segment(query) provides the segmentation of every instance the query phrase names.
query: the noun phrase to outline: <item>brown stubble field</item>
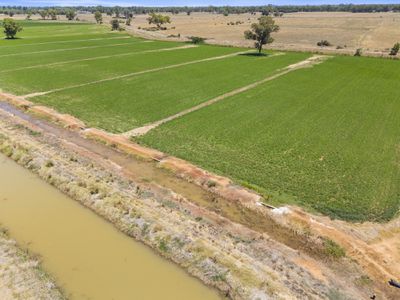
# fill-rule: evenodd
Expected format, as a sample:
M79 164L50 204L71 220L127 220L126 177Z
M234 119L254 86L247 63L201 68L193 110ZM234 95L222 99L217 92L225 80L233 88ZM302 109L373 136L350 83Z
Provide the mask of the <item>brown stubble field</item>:
M332 49L341 46L351 50L359 48L372 52L386 52L396 42L400 40L400 13L364 13L330 12L323 12L319 13L297 13L287 14L275 20L281 29L275 36L275 41L270 47L278 49L309 50L315 50L319 48L315 45L319 40L326 39L334 45ZM255 22L259 15L243 14L238 15L234 14L227 16L205 13L194 13L188 17L186 14L172 15L172 23L168 26L168 30L156 33L165 35L198 36L209 38L209 43L231 45L250 46L252 42L244 40L243 32L248 29L251 23ZM138 15L133 21L134 31L139 27L144 28L149 26L146 21L147 15ZM238 21L244 22L237 25L226 25L228 23Z

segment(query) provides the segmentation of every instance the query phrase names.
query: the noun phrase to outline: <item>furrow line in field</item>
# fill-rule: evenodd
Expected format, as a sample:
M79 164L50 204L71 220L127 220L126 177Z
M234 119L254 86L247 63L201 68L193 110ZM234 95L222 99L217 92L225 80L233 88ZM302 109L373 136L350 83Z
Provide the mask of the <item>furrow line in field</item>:
M120 36L122 37L101 38L83 39L73 40L55 41L51 42L31 43L17 45L1 46L1 49L7 48L18 47L22 47L36 45L54 44L63 43L67 43L80 42L91 41L106 40L121 39L125 39L132 38L129 36Z
M96 30L94 31L86 31L83 33L77 33L59 34L51 35L52 38L56 37L60 37L77 36L82 36L90 34L104 34L105 32L100 30ZM24 40L36 39L43 38L47 38L48 36L48 34L44 35L40 35L30 36L24 37ZM109 32L109 34L117 34L115 33ZM62 32L66 32L65 30L63 31L59 31Z
M147 41L142 41L138 42L138 41L130 43L122 43L107 45L86 46L83 47L69 48L58 49L48 50L37 51L31 52L15 53L0 55L0 58L3 57L19 56L35 54L44 53L60 52L67 51L78 50L89 49L102 48L120 46L125 45L129 45L139 43L145 43L154 42L149 40Z
M141 127L136 128L127 132L123 133L122 136L129 137L140 136L145 134L163 124L169 122L173 120L181 117L190 113L211 105L222 100L236 95L247 91L257 87L262 84L273 80L295 70L307 67L323 62L328 56L315 55L307 59L297 63L288 66L282 69L276 71L280 71L280 72L268 77L240 88L236 89L212 99L190 108L168 117L146 125Z
M0 73L6 73L10 72L23 70L30 69L45 67L49 67L54 66L61 65L69 63L81 62L86 61L92 61L96 60L112 58L117 57L121 57L140 54L160 52L166 51L170 51L179 50L197 47L199 47L195 45L185 45L185 46L156 49L139 51L137 52L130 52L112 55L108 55L86 58L63 61L52 63L29 66L11 69L0 71Z
M165 70L181 67L194 64L210 61L223 59L231 57L245 53L250 52L251 51L237 52L225 55L196 60L177 64L151 69L130 73L109 78L102 79L90 82L69 86L48 91L31 93L21 97L26 99L38 96L46 95L52 93L58 92L70 89L79 88L85 86L97 84L110 81L131 77L160 71Z

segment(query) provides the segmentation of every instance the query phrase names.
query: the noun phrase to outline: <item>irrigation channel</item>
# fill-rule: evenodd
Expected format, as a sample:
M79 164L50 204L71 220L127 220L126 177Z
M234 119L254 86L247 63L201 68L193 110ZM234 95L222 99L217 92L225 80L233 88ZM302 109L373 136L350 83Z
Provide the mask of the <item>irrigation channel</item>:
M64 291L69 299L143 299L172 299L176 300L183 299L199 300L210 299L219 299L217 293L206 287L199 281L187 275L184 271L153 253L150 249L119 232L110 224L26 170L1 154L0 157L0 223L8 230L10 235L22 247L40 256L44 270L54 277L57 283Z

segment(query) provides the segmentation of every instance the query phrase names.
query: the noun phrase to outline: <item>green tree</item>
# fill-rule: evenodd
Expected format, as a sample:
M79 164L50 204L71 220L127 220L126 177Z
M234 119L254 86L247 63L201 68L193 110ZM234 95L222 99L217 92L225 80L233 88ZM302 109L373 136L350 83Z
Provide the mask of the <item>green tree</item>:
M362 56L362 48L358 48L357 50L356 48L356 51L354 55L355 56Z
M246 39L255 40L255 48L261 53L263 45L265 45L273 42L275 40L271 36L272 33L279 31L279 26L275 25L275 21L269 16L263 16L258 19L260 21L257 23L253 23L251 26L251 30L247 30L244 34Z
M5 33L7 39L14 39L17 33L21 31L22 31L23 27L18 24L11 18L5 18L3 21L4 34Z
M197 44L203 44L205 42L206 38L195 36L191 36L187 38L192 42L190 43Z
M70 10L66 11L66 17L69 21L73 20L76 16L76 12L73 10Z
M48 15L48 11L44 10L40 10L39 13L39 14L44 21Z
M396 43L392 48L390 54L392 56L396 56L398 53L400 49L400 43Z
M115 31L120 29L120 25L118 19L114 19L110 21L111 26L111 30L114 31Z
M57 20L57 11L53 9L49 9L51 10L48 10L48 14L51 18L53 20Z
M164 16L160 14L151 13L147 19L147 20L149 23L150 24L155 24L159 30L160 28L161 30L161 25L168 23L171 23L170 17L168 16Z
M94 15L96 22L96 23L101 24L102 24L103 21L102 14L100 11L96 11L94 14Z

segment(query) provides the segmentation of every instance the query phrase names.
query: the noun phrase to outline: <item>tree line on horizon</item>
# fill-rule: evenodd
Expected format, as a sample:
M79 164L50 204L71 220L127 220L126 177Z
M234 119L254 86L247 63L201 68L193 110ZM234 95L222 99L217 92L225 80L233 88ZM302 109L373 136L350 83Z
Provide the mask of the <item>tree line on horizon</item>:
M57 11L57 15L66 15L70 10L88 12L92 13L99 11L104 14L120 16L126 16L134 14L167 13L177 14L180 13L204 12L228 15L229 14L254 13L263 13L263 15L272 14L276 12L286 13L303 12L351 12L355 13L376 12L400 12L400 4L340 4L338 5L292 5L276 6L272 5L260 6L224 6L174 7L122 7L116 6L112 7L96 6L52 7L7 6L0 6L0 13L9 15L20 14L36 14L41 11L51 9Z

